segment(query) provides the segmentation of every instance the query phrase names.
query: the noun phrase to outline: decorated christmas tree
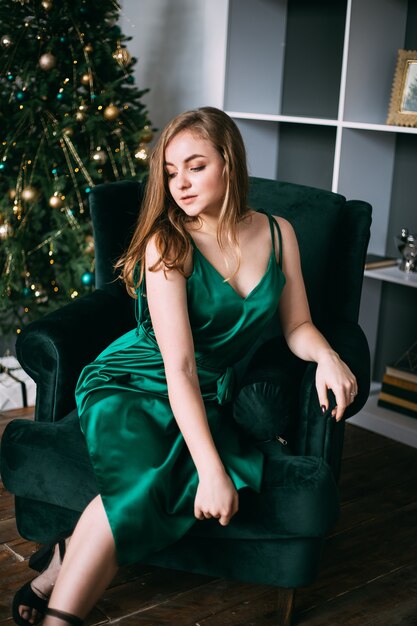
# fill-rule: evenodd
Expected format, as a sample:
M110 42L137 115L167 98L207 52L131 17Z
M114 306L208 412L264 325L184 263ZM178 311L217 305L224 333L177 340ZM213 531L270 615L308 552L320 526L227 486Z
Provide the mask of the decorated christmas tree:
M139 90L134 82L133 70L136 59L132 58L125 44L130 38L123 35L116 23L121 9L116 0L0 0L0 334L18 333L27 322L91 290L94 285L94 248L88 209L88 195L95 184L126 178L140 179L146 174L148 142L153 138L146 107L140 101L146 90Z

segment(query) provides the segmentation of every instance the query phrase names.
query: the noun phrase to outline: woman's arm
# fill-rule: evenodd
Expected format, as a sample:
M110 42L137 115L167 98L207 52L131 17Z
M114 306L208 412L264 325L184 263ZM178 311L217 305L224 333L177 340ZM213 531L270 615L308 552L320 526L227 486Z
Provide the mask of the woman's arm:
M224 468L214 443L207 420L204 404L200 390L195 359L193 338L189 321L186 294L186 280L177 270L160 270L151 272L147 269L160 259L153 239L147 244L146 259L146 273L147 299L155 336L163 358L171 408L191 455L199 476L199 484L195 501L195 514L197 518L217 517L222 525L226 525L238 510L238 496L231 480Z
M327 390L332 389L335 396L337 405L333 413L339 422L347 406L352 403L357 392L357 385L355 377L347 366L340 358L312 322L301 270L300 258L298 245L294 231L291 225L282 218L278 218L281 230L283 242L283 268L286 278L286 283L280 301L280 315L283 331L289 347L293 353L303 360L317 362L316 385L320 404L325 412L329 405Z

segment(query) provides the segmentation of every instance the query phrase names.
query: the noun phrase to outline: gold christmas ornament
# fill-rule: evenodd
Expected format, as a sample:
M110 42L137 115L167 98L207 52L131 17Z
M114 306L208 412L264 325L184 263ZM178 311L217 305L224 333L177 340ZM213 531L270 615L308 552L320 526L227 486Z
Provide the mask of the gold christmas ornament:
M7 35L3 35L0 40L1 46L4 48L9 48L12 44L13 42L11 36Z
M24 188L23 189L21 195L22 199L27 202L33 202L37 199L38 195L38 190L34 187L28 186Z
M63 134L66 136L72 136L74 133L73 129L69 127L65 127L64 129L63 127Z
M55 194L49 198L49 204L52 208L57 209L61 208L63 203L62 204L62 200L60 196Z
M90 81L90 77L88 73L86 73L81 76L80 80L83 85L88 85Z
M148 143L152 141L153 137L153 132L150 126L146 125L143 130L141 134L141 142L143 142Z
M131 62L131 56L129 52L126 47L121 47L120 42L112 56L120 66L124 68L128 66Z
M98 146L95 152L94 151L91 157L94 162L98 165L103 165L105 164L107 160L107 156L106 152L99 147Z
M120 113L119 109L115 106L115 105L111 104L104 109L103 114L105 119L109 121L113 121L116 120Z
M43 71L48 71L54 68L56 64L57 59L56 58L53 54L48 52L49 53L44 53L39 59L39 65Z
M42 0L41 4L45 11L49 11L53 8L53 4L51 0Z
M84 47L84 51L87 53L92 53L93 51L93 45L91 43L87 43Z

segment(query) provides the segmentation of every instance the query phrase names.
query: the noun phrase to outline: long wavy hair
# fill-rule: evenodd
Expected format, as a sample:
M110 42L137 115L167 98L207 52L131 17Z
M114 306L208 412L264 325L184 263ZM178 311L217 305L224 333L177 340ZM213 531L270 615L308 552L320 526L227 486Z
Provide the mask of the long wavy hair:
M148 269L155 271L163 265L165 269L176 269L185 276L185 264L191 245L189 236L185 225L193 222L202 223L199 217L189 217L174 201L169 191L168 178L165 167L165 151L170 141L182 131L188 130L200 138L210 140L224 161L223 175L226 183L226 190L218 221L217 238L220 247L223 251L229 245L236 262L233 271L227 281L239 270L240 254L237 237L237 225L247 213L248 176L245 147L239 130L231 118L221 110L211 107L203 107L180 114L173 119L162 132L150 158L148 180L141 209L133 236L128 249L118 261L115 267L120 269L120 275L130 295L136 297L136 290L143 280L145 269L145 254L148 241L153 235L159 255L159 261Z

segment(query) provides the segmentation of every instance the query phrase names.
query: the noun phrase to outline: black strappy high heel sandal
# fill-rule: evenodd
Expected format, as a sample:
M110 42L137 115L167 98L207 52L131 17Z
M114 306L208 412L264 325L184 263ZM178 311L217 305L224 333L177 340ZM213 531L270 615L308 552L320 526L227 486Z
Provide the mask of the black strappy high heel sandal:
M34 591L31 585L32 581L29 581L19 590L15 594L12 607L12 615L15 623L21 626L32 626L41 622L45 614L48 604L49 598L43 598ZM60 560L62 564L66 549L65 538L61 537L56 542L42 548L32 555L29 561L29 566L37 571L42 572L49 566L53 558L55 546L58 545ZM36 609L40 614L39 619L33 623L21 616L19 612L19 606L29 606L32 609Z
M47 615L58 618L70 626L83 626L83 620L76 616L72 614L65 612L52 608L47 608L45 612L46 617Z
M28 564L30 568L41 573L48 567L53 557L55 546L58 544L60 552L60 560L62 562L65 551L65 541L71 534L71 532L67 532L59 535L54 541L43 546L34 553L33 553L29 559Z

